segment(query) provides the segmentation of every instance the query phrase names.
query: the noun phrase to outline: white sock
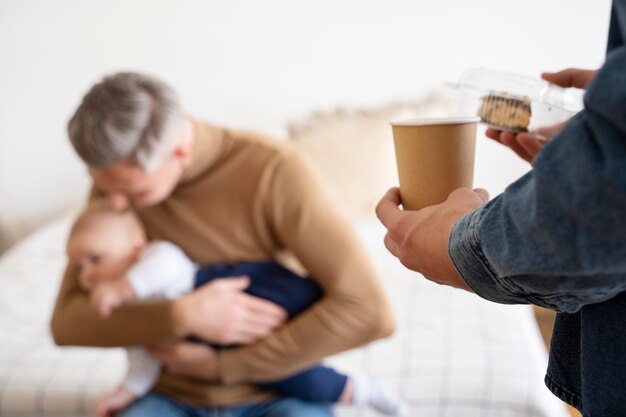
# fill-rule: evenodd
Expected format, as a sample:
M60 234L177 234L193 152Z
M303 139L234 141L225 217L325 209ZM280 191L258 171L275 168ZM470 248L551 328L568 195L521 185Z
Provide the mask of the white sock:
M408 408L407 404L396 394L383 384L379 380L367 375L355 375L350 377L353 382L353 405L369 405L382 414L396 416L403 416L407 414Z

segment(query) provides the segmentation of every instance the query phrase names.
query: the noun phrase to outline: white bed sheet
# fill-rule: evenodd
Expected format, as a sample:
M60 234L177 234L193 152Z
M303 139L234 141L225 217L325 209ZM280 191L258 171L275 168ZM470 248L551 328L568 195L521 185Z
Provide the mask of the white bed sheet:
M530 306L506 306L490 303L470 294L432 284L402 266L386 252L382 243L383 230L375 221L356 224L357 230L371 254L392 300L400 330L391 338L328 359L329 363L346 372L369 372L385 380L411 404L410 416L430 417L438 416L567 417L566 408L544 387L543 380L547 358ZM120 349L60 348L53 345L49 332L48 321L65 263L64 247L71 220L66 217L38 231L0 258L0 416L91 416L96 399L115 386L125 371L125 357ZM370 410L351 407L337 407L338 417L365 417L377 415Z

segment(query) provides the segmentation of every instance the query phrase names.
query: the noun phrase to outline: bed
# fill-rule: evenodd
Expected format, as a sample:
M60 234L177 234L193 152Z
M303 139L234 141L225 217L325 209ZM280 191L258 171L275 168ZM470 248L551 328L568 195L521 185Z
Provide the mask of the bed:
M547 358L544 346L529 306L506 306L490 303L470 294L431 284L399 264L383 247L383 229L373 220L355 221L355 228L371 255L392 301L400 328L393 337L328 359L328 363L348 372L368 372L385 380L407 400L411 408L410 416L437 416L564 417L568 415L562 404L542 385ZM48 327L48 321L66 260L63 249L72 218L70 214L39 230L4 254L0 262L0 416L90 416L96 400L119 381L125 369L124 353L119 349L57 348L52 342ZM340 406L337 411L338 417L363 417L376 415L369 410Z

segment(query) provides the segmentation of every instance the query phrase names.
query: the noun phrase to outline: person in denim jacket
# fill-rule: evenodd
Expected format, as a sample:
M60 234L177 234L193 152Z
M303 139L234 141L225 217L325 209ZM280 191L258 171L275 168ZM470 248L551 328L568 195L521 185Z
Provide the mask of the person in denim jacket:
M515 135L488 130L487 135L510 147L521 156L533 163L533 170L513 183L500 195L490 201L485 190L458 189L451 193L444 203L413 212L399 210L400 198L398 188L390 190L377 206L377 215L388 231L385 241L387 248L405 265L435 282L471 291L488 300L506 304L531 303L557 311L545 384L558 397L580 410L584 416L626 416L626 45L626 0L615 0L612 7L607 57L603 66L597 71L568 70L543 76L547 80L561 85L585 87L584 108L567 123L541 133L545 138L530 134Z

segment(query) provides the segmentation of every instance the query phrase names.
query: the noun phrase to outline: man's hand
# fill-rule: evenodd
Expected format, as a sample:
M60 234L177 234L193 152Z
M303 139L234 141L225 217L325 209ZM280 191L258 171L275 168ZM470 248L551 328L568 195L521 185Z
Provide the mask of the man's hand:
M445 202L416 211L403 211L398 207L401 203L399 189L394 188L389 190L379 203L376 209L377 216L388 230L385 240L386 247L406 267L422 274L428 279L437 283L471 291L459 274L448 255L448 242L453 226L462 216L487 202L489 198L487 191L483 189L458 189L452 192Z
M520 157L530 163L532 163L534 159L545 145L554 136L566 125L567 121L565 121L555 125L537 129L531 132L527 132L515 133L507 131L502 131L491 128L486 130L486 136L508 147L512 150Z
M177 325L182 331L182 336L192 335L204 340L214 343L227 345L232 344L249 344L265 337L286 321L287 313L274 303L247 294L243 292L249 286L249 278L244 277L216 280L204 286L198 290L174 301L174 314Z
M167 346L153 347L148 349L151 354L163 364L167 371L175 374L199 379L212 382L219 380L220 376L219 360L215 351L208 346L200 343L181 342L176 344Z
M556 72L545 72L541 74L541 77L548 82L564 88L576 87L575 88L585 89L593 79L598 71L596 70L590 70L575 68L569 68Z
M514 133L506 131L501 131L491 128L486 130L486 136L508 147L524 160L531 163L546 143L552 139L567 124L567 120L556 125L540 128L530 132ZM573 68L569 68L564 70L556 72L545 72L540 75L546 81L564 88L572 87L585 89L596 75L597 70L589 70Z

